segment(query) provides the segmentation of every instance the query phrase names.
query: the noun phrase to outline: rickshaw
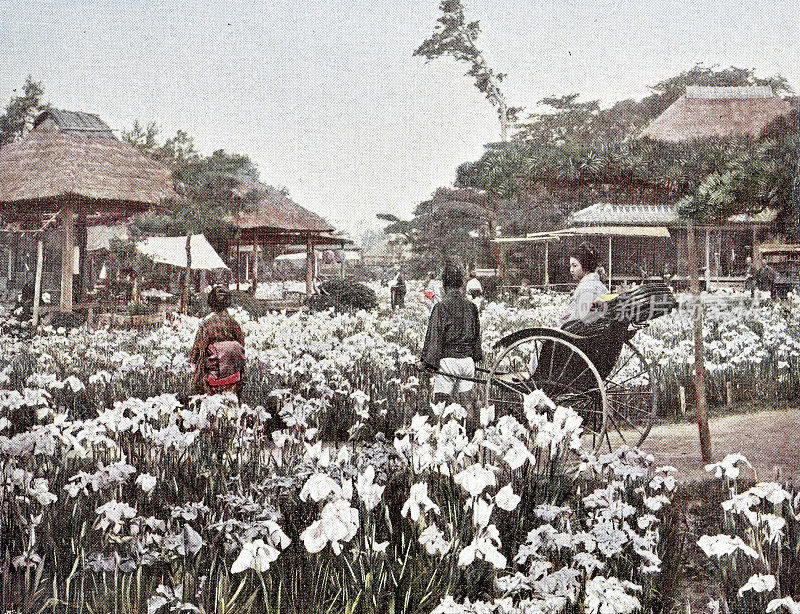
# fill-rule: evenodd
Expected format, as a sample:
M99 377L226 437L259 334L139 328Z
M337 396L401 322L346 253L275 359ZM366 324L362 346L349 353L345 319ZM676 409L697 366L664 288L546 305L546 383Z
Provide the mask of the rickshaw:
M496 415L512 414L520 421L525 421L525 401L530 395L540 391L556 404L574 409L583 419L584 435L597 453L605 447L610 450L620 445L639 446L644 442L655 419L658 406L658 387L653 368L631 341L636 333L652 319L666 314L678 305L671 292L664 283L645 283L631 291L603 297L596 305L603 310L602 317L591 325L574 326L563 329L540 327L522 329L500 339L494 346L494 360L490 369L477 368L486 378L464 378L483 385L485 406L494 405Z
M602 297L595 306L603 311L602 316L590 326L580 323L565 330L545 327L526 328L507 335L495 343L495 358L490 369L485 370L484 403L494 405L496 414L510 413L523 421L526 397L540 390L557 405L571 407L582 417L585 436L597 452L622 445L639 446L644 442L655 419L658 406L658 386L653 368L631 341L637 332L651 320L667 313L678 305L671 292L664 283L647 283L621 294Z

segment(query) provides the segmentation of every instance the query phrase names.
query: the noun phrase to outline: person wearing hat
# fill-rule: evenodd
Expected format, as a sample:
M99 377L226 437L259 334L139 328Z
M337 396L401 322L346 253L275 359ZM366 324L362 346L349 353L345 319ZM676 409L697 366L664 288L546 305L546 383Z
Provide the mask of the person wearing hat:
M217 394L232 392L240 398L244 380L245 359L244 336L241 327L227 311L231 304L230 293L224 285L217 284L211 288L208 298L208 304L212 311L201 323L192 348L190 359L195 368L192 383L192 394Z
M395 277L390 287L391 309L400 308L404 307L406 291L406 285L400 270L398 269Z

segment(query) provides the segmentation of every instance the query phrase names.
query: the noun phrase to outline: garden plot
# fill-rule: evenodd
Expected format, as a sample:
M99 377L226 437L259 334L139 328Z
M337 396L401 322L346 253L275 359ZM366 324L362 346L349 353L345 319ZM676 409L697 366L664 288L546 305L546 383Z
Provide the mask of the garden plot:
M485 414L482 427L470 438L463 427L465 408L430 405L428 385L414 367L425 325L425 310L415 305L404 312L271 316L254 321L241 312L249 359L248 391L241 405L225 397L186 399L188 352L198 322L190 318L139 336L129 331L50 331L26 337L8 320L4 328L0 368L0 460L5 481L2 507L10 559L2 579L11 607L25 611L382 612L619 612L661 610L680 598L679 574L681 522L672 512L676 470L656 467L646 454L624 449L596 458L581 448L581 417L541 396L526 398L523 419ZM753 376L752 392L778 381L792 395L796 368L796 309L762 304L756 313L708 310L709 372ZM763 530L771 550L756 558L737 545L731 555L749 557L748 577L732 577L730 553L718 559L729 585L739 584L723 596L732 611L795 594L781 577L782 565L791 564L799 500L783 498L769 514L784 519ZM690 321L679 311L638 334L637 341L658 364L665 386L676 385L686 374ZM491 303L482 315L486 347L508 332L553 320L562 299L543 295L525 310ZM758 554L756 538L741 525L727 527ZM748 509L765 515L763 496Z

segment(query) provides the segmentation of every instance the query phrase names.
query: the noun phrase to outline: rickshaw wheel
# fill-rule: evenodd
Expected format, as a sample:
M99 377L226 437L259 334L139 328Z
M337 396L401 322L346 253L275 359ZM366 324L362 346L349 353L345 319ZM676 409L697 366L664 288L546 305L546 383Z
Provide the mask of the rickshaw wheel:
M608 403L607 444L611 446L627 445L633 447L640 446L645 440L655 420L658 404L658 388L652 368L636 347L628 340L623 346L620 356L605 381Z
M569 340L568 336L556 330L538 329L501 348L491 369L485 388L484 400L487 406L493 404L497 415L510 414L525 424L524 398L538 390L542 391L556 404L574 409L583 419L584 437L595 451L599 451L607 439L606 434L609 423L609 406L606 386L597 368L582 349Z

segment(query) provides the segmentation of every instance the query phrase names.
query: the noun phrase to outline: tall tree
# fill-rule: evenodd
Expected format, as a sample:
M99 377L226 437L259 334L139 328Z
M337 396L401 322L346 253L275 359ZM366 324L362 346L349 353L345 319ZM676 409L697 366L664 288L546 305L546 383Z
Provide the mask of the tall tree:
M6 106L4 112L0 117L0 148L20 138L31 126L37 114L49 107L49 103L43 102L44 90L42 83L34 81L32 77L28 76L20 94L13 96Z
M506 75L492 70L476 44L480 30L479 21L468 22L465 16L464 7L460 0L442 0L439 7L442 14L438 19L433 34L414 51L413 56L422 56L428 61L444 56L449 56L470 66L465 76L473 78L476 87L497 110L501 129L501 140L505 143L508 139L509 127L516 121L517 115L521 109L516 107L509 107L500 86Z
M237 231L227 222L232 215L250 207L265 189L274 188L260 186L258 170L248 156L228 153L223 150L214 151L210 156L203 156L195 149L193 140L185 131L179 131L161 145L158 140L159 129L155 121L144 124L136 120L131 130L123 132L123 139L137 147L147 155L164 163L172 169L177 191L181 196L157 209L151 210L137 218L129 225L134 236L164 235L171 236L187 236L186 245L187 266L184 275L184 289L182 295L182 311L188 303L191 269L190 237L194 234L204 234L216 249L224 250Z

